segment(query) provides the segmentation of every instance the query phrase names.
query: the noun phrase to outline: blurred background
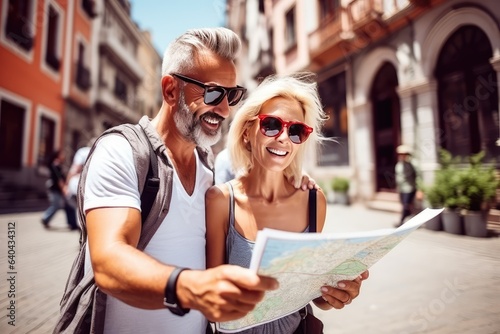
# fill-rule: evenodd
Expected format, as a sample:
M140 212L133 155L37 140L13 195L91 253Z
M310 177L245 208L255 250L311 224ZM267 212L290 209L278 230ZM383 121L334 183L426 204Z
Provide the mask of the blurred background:
M155 116L162 102L160 83L162 52L174 38L189 28L226 25L240 36L244 46L237 61L238 83L252 91L265 76L303 71L315 72L324 109L329 117L322 130L325 136L337 139L320 146L306 158L305 169L325 190L329 201L327 226L330 232L391 228L399 219L401 208L395 180L396 148L402 144L412 153L411 161L419 173L419 187L424 195L417 198L416 207L446 207L440 218L415 232L401 246L374 266L358 300L340 312L318 312L328 333L499 333L498 304L500 297L500 244L497 237L500 230L500 128L499 102L500 52L500 6L498 0L190 0L184 1L136 0L0 0L0 241L7 245L7 223L16 224L18 250L15 270L19 270L16 301L18 309L17 327L8 325L6 316L0 324L1 333L50 333L58 316L60 300L71 264L78 249L78 234L70 231L60 210L48 230L38 223L48 205L46 182L49 177L48 162L56 151L63 150L66 171L77 150L108 128L126 122L136 123L142 115ZM0 304L5 311L9 304L7 284L2 284ZM0 253L0 263L7 273L7 251ZM212 148L216 154L224 147L224 139ZM470 224L470 217L481 218Z
M190 27L223 25L233 29L243 40L243 49L237 63L239 82L251 91L263 77L272 73L288 73L307 70L316 73L324 109L329 116L322 133L337 140L321 146L307 158L306 169L329 193L334 178L348 179L348 199L376 209L399 211L400 207L394 179L394 166L397 162L396 147L401 144L410 147L423 184L431 185L440 166L440 150L445 149L464 163L471 155L481 152L484 156L481 163L498 175L500 167L500 130L498 73L500 69L500 7L497 0L244 0L181 2L107 0L1 0L0 18L0 210L5 213L38 210L46 205L45 182L48 178L47 161L54 151L63 149L68 167L76 150L107 128L126 122L135 122L143 115L154 116L161 105L160 76L163 50L172 39ZM490 224L498 224L499 190L488 202L487 215ZM215 154L224 146L222 141L214 147Z

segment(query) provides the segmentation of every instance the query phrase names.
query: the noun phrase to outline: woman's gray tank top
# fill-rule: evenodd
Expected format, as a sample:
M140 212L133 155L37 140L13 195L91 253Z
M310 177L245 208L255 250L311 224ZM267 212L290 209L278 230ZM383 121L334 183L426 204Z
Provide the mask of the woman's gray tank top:
M226 184L229 189L230 198L229 225L228 234L226 240L226 257L228 264L238 265L249 269L253 249L255 243L243 237L235 228L234 209L234 194L232 186L228 181ZM239 333L252 334L274 334L278 333L282 334L293 333L299 325L301 317L298 311L287 316L278 319L274 321L239 332ZM308 311L312 312L312 307L308 305ZM305 232L308 232L309 228L307 228Z

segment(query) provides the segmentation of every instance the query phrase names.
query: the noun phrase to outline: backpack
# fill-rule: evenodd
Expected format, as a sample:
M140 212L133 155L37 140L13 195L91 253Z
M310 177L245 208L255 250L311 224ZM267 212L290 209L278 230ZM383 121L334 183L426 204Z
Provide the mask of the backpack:
M100 138L110 134L119 134L125 137L131 145L139 183L138 187L141 194L141 210L142 226L140 239L137 247L140 251L144 250L169 211L173 172L172 167L166 159L157 159L161 152L165 148L161 140L147 118L143 117L137 125L125 124L106 130L94 144L90 152L82 172L78 189L78 218L81 225L80 250L72 266L61 302L61 312L53 333L103 333L106 304L106 295L96 286L93 273L89 272L85 276L85 253L87 237L83 207L83 200L87 171L95 148ZM204 164L210 168L214 165L210 152L204 151L198 147L199 156Z
M72 267L61 303L61 313L53 333L97 333L102 332L104 325L104 317L106 305L106 295L96 286L92 272L85 274L85 251L87 240L82 201L78 200L78 217L81 223L82 231L80 238L80 251ZM105 131L100 138L109 134L121 134L130 142L131 146L136 148L133 152L141 151L145 154L134 154L134 161L139 179L139 188L141 192L141 216L143 224L141 235L153 235L159 225L148 223L147 218L151 210L160 186L160 179L158 175L158 158L142 126L129 124L124 124ZM82 172L82 180L86 177L90 161L98 140L97 140L90 152ZM82 199L85 181L82 181L78 187L78 196ZM140 241L137 249L144 250L148 241Z

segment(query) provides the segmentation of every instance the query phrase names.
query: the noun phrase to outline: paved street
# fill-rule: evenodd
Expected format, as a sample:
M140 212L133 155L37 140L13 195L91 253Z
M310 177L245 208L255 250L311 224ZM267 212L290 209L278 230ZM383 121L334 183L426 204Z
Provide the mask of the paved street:
M481 239L426 230L422 228L413 233L370 270L370 279L364 282L361 295L343 310L316 311L325 324L325 333L500 333L500 237ZM0 292L0 307L2 311L0 333L50 333L59 310L58 306L68 273L78 247L78 233L66 230L64 213L60 210L52 223L53 229L44 230L39 221L41 213L26 213L0 216L0 242L2 249L0 256L0 264L3 274ZM370 210L358 205L347 207L335 205L329 205L326 230L344 232L388 228L399 218L397 214ZM15 237L16 247L14 268L9 268L9 234L9 223L15 223ZM11 312L15 317L15 327L9 325ZM9 310L10 304L15 301L15 313Z

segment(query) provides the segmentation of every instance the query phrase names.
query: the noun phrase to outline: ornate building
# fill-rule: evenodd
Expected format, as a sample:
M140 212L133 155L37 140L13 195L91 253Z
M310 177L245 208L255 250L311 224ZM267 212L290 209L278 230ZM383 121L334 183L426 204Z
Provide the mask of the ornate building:
M328 180L335 176L344 176L351 179L351 197L381 208L387 205L389 209L397 200L394 181L395 148L402 143L411 147L425 183L431 182L438 163L438 150L442 147L457 155L465 156L485 150L489 163L500 162L499 76L500 68L500 8L495 0L270 0L250 0L243 6L241 1L228 1L229 25L243 37L247 35L242 24L231 26L236 14L247 27L256 24L264 25L271 42L269 47L259 46L262 53L272 50L272 66L258 60L239 65L253 69L241 72L245 82L257 81L262 69L274 68L277 73L288 73L305 70L317 73L319 88L325 110L330 117L323 128L324 134L337 140L320 147L308 160L307 170L318 180ZM250 6L260 13L259 21L241 12ZM248 36L245 41L251 50L252 39Z

